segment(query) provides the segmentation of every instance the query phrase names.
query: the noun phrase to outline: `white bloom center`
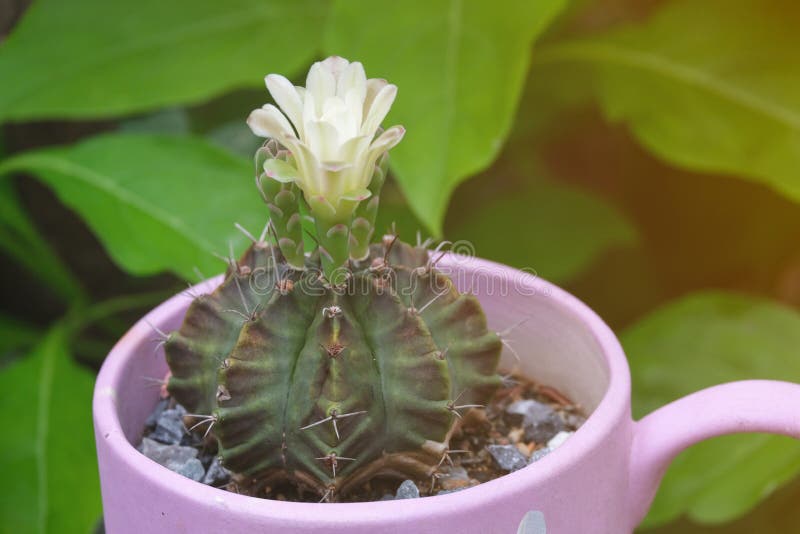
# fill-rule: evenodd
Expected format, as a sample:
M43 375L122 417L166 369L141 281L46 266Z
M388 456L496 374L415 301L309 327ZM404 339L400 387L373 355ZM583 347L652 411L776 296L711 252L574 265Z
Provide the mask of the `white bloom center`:
M362 64L334 56L314 64L309 71L305 87L295 87L283 75L271 74L266 77L266 86L280 109L269 103L251 113L247 122L256 135L275 139L293 153L290 164L274 159L265 162L265 174L279 181L293 181L299 186L316 216L342 220L349 216L357 202L370 196L368 188L377 159L402 139L405 131L401 126L394 126L375 136L395 98L398 87L380 79L367 79Z

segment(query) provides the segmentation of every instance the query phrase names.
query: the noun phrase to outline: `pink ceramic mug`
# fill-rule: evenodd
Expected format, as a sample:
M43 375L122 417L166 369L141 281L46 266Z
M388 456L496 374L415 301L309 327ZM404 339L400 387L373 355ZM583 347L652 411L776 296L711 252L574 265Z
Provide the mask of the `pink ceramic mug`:
M529 319L510 334L521 355L521 372L563 392L592 414L584 425L560 448L534 464L503 477L457 493L418 499L362 503L314 504L272 501L234 494L189 480L147 459L135 449L145 420L157 401L158 392L146 378L164 376L166 368L162 352L155 354L151 324L165 331L178 328L190 300L178 295L151 312L122 338L109 355L97 379L93 407L106 530L109 534L240 533L268 532L345 534L432 533L466 533L585 534L618 534L632 531L645 515L666 467L677 453L696 442L718 435L742 432L767 432L800 437L800 386L783 382L755 381L732 383L704 390L662 408L638 422L632 421L630 405L630 378L625 356L615 335L588 307L562 290L532 276L492 262L450 255L440 263L462 289L471 289L480 297L492 327L501 331L525 318ZM220 282L219 277L195 288L207 292ZM511 368L515 359L506 353L502 365Z

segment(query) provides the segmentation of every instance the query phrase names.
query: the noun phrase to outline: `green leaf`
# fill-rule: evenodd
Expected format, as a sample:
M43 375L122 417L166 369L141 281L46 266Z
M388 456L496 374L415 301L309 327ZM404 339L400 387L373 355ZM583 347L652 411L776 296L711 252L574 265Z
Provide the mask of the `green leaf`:
M50 148L22 154L0 163L0 174L18 171L33 173L50 186L65 204L76 211L88 224L120 267L135 275L146 275L169 270L189 280L195 278L195 267L207 276L220 272L225 266L213 253L227 255L229 241L240 251L246 238L233 227L236 221L257 235L269 217L253 182L253 163L198 139L148 135L109 134L70 147Z
M50 245L40 234L21 205L12 183L8 180L0 180L0 248L17 261L29 272L36 275L37 279L48 286L61 298L67 302L81 301L87 298L80 282L73 275L53 250Z
M448 239L469 241L477 255L520 268L531 269L546 279L559 282L566 281L579 274L602 252L611 247L635 245L638 236L635 228L612 206L592 194L574 187L540 179L526 181L524 189L512 191L481 202L466 211L447 228Z
M19 534L37 533L84 534L91 531L101 512L101 508L91 416L93 376L71 360L67 347L67 327L61 323L50 330L29 356L0 371L0 425L5 429L0 452L0 471L5 482L0 490L0 514L3 518L3 532Z
M404 140L392 152L391 164L416 215L436 236L441 234L444 215L450 195L457 184L488 166L498 154L512 122L529 62L531 44L565 5L564 0L543 0L532 2L506 0L490 3L455 0L418 0L380 4L380 17L374 15L376 8L371 0L340 0L334 4L325 41L326 52L363 61L369 77L384 77L399 86L399 94L385 125L402 124L408 130Z
M755 297L721 292L705 292L691 295L666 305L623 333L622 341L630 360L634 390L634 415L640 417L669 402L697 390L724 382L745 379L775 379L800 382L800 313L776 303ZM774 490L800 473L800 445L790 438L764 435L719 437L695 446L680 455L668 470L645 525L650 526L665 523L685 513L698 522L716 523L730 520L745 513Z
M177 103L198 102L235 87L262 86L264 75L269 72L294 73L312 59L317 52L328 3L311 0L290 0L267 2L260 0L195 0L188 3L157 0L142 0L133 4L100 0L39 0L32 5L14 32L0 48L0 79L14 82L0 84L0 119L23 120L50 117L108 117Z
M734 175L766 184L790 198L800 202L800 80L796 73L800 70L800 32L800 4L770 0L681 0L669 3L652 18L640 25L614 31L596 38L558 43L542 49L534 59L542 63L563 62L593 66L597 75L597 92L604 110L611 120L627 122L635 136L656 155L674 164L694 170Z
M28 348L38 341L41 336L39 329L34 326L10 316L0 313L0 374L5 364L13 359L17 351Z

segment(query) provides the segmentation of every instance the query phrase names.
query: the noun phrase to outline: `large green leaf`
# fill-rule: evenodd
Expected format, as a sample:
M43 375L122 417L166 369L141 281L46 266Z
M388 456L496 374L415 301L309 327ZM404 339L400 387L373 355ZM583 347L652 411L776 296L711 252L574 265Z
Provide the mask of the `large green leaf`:
M88 533L98 519L101 509L91 414L93 376L72 361L67 349L66 327L58 324L46 335L29 356L0 371L0 424L4 430L0 458L0 468L4 482L0 491L0 531L11 534Z
M688 296L665 306L624 332L622 340L630 360L634 390L634 414L640 417L662 405L697 390L723 382L745 379L776 379L800 382L800 313L779 304L758 298L721 292L705 292ZM699 522L723 522L743 514L775 489L800 473L800 444L791 438L759 435L717 438L694 446L680 455L668 470L645 525L654 525L664 523L685 513Z
M79 213L96 234L117 263L132 274L141 275L170 271L189 279L194 278L195 267L207 276L223 270L224 264L213 253L227 255L229 241L240 251L245 238L233 227L236 221L257 235L269 216L254 185L252 163L198 139L128 134L113 134L97 137L73 147L50 148L22 154L0 163L0 174L21 171L34 174L50 186L64 203Z
M13 361L14 357L22 350L26 350L40 339L41 334L36 327L11 316L0 313L0 373L8 362Z
M42 283L48 286L65 301L72 302L85 300L86 296L80 282L72 274L53 250L48 242L41 236L23 207L10 180L0 180L0 249L20 263Z
M597 77L597 91L603 107L610 119L627 122L635 136L654 153L672 163L696 170L730 174L764 183L800 202L800 75L800 32L800 3L774 0L679 0L668 3L651 19L641 24L591 39L556 43L540 50L534 59L543 63L566 62L594 67Z
M531 269L548 280L563 282L582 272L601 252L612 246L626 246L635 244L637 237L636 229L611 205L585 191L559 183L537 179L528 182L523 190L512 191L482 203L465 213L447 228L448 239L469 241L477 255L517 267Z
M263 76L270 72L295 73L317 54L328 2L313 0L287 0L266 2L262 0L204 0L180 1L142 0L134 3L99 0L38 0L30 9L0 51L0 118L18 120L51 117L97 117L123 114L175 103L198 102L237 86L262 84Z
M362 61L370 77L385 77L400 87L398 97L386 125L398 123L406 126L407 134L402 143L392 151L392 165L414 211L433 233L440 235L448 198L457 184L489 165L498 153L511 125L529 62L531 44L565 5L564 0L541 0L537 1L507 0L491 3L456 0L418 0L382 3L378 9L372 0L342 0L334 3L325 44L326 52Z

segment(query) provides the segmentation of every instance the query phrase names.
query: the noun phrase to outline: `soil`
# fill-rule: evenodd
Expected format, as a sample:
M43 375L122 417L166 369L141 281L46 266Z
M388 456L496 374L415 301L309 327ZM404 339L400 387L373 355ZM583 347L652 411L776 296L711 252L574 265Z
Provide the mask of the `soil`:
M464 414L450 441L451 453L443 459L433 476L427 479L413 479L422 497L457 491L503 476L509 471L500 467L489 452L488 447L495 445L513 445L528 459L535 451L545 448L547 444L526 440L521 415L507 413L506 408L514 402L525 399L532 399L548 405L559 415L563 422L565 431L574 432L585 420L585 415L581 408L556 389L519 377L505 380L505 384L495 394L490 404L484 408L474 408ZM393 498L402 479L377 477L336 500L340 502L360 502L386 500ZM283 501L320 502L319 494L290 483L283 483L272 486L267 486L259 497ZM186 435L182 444L194 446L200 451L198 457L207 465L214 456L208 445ZM233 480L216 486L233 492L240 492ZM144 432L146 438L152 431L151 427Z

